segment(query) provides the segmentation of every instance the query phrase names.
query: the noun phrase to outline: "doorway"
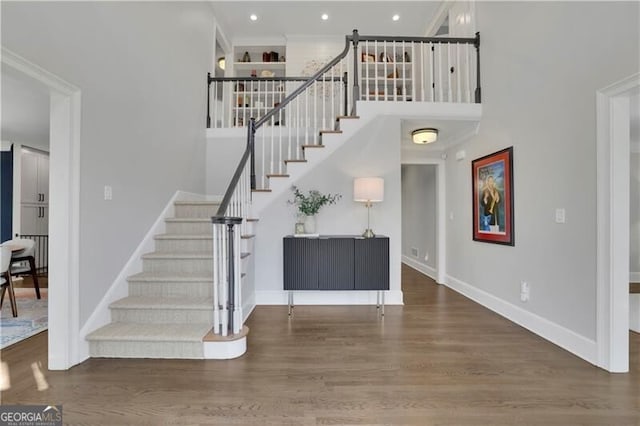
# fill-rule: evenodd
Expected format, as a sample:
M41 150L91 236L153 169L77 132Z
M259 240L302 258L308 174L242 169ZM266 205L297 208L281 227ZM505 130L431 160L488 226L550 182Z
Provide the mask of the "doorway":
M48 301L49 322L48 345L48 365L50 370L60 370L67 369L83 360L79 350L79 191L81 93L79 89L35 64L2 47L1 61L3 73L10 73L21 79L30 79L33 83L44 86L49 94L50 128L49 134L50 152L50 180L49 184L51 196L49 215L49 266L48 270L50 295Z
M629 296L629 327L633 332L640 333L640 94L630 98L630 217L629 248L630 253L629 260L629 279L630 283Z
M597 354L597 365L611 372L629 372L629 291L630 163L629 159L630 145L630 99L640 93L640 73L638 73L597 91L597 270L597 330L596 334Z
M48 265L49 160L49 135L50 131L49 92L47 87L21 75L5 71L3 66L2 79L2 123L3 151L2 178L3 194L1 214L2 218L2 242L17 238L24 239L27 245L31 239L33 246L26 254L34 257L33 265L26 261L12 264L13 285L17 304L17 317L13 316L8 302L2 306L2 336L1 349L16 343L47 329L48 315L47 311L48 287L47 273Z
M401 169L402 178L402 262L428 276L440 284L444 283L446 274L445 243L445 184L444 161L437 159L425 159L420 161L402 163Z

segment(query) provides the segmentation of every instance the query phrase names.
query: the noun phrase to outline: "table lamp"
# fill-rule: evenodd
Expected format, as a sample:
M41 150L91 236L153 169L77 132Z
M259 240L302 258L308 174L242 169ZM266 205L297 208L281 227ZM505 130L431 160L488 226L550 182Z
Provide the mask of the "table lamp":
M367 209L367 228L362 236L366 238L371 238L375 236L374 232L370 229L370 210L373 202L382 202L384 198L384 179L376 177L366 177L362 178L358 178L354 179L354 201L359 202L364 202Z

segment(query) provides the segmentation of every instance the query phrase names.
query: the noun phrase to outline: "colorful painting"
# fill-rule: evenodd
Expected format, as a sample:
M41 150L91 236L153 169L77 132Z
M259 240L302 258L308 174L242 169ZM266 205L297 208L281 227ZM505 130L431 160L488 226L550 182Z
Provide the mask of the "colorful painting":
M473 239L476 241L508 245L514 246L513 182L513 148L510 147L472 161L473 215Z

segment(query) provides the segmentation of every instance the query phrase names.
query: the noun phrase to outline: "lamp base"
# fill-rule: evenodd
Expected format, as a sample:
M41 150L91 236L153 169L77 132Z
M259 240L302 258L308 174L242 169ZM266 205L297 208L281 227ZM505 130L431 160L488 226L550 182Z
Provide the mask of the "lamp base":
M364 233L363 232L362 237L367 238L371 238L375 237L375 236L374 232L370 229L366 229Z

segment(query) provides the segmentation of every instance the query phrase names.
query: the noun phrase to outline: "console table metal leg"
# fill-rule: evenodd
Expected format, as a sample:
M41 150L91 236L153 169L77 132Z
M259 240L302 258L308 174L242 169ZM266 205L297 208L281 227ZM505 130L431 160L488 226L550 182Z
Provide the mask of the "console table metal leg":
M381 315L384 316L385 297L385 292L383 291L381 291L381 297L382 301L381 306Z
M376 294L377 297L376 302L376 308L379 309L380 309L380 291L377 291Z
M293 307L293 292L291 291L289 291L288 296L288 315L291 316Z

